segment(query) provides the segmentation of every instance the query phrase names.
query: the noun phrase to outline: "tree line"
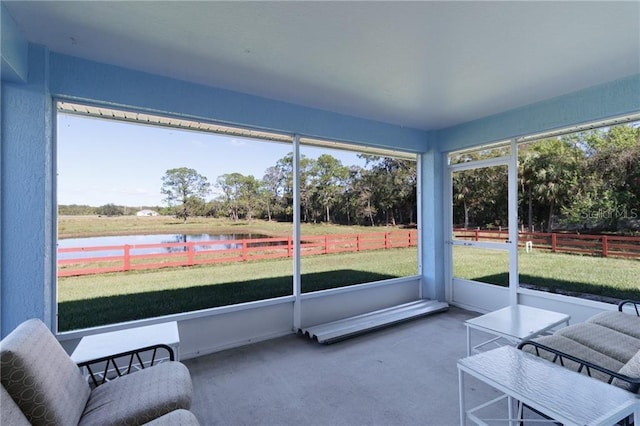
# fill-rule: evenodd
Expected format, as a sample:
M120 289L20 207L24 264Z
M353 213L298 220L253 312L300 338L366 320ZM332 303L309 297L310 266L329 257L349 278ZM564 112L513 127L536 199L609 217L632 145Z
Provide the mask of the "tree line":
M640 122L571 134L520 145L518 149L518 214L520 227L532 231L564 230L597 232L640 233ZM366 166L343 165L341 161L326 153L316 158L300 157L299 172L301 221L309 223L321 222L352 225L415 224L417 211L416 161L360 154ZM186 221L190 216L223 217L238 220L260 219L282 221L293 221L293 154L289 153L267 169L261 178L236 172L221 175L212 183L196 170L184 167L167 170L162 179L161 191L165 198L166 206L147 207L165 215L174 215ZM490 229L507 226L507 166L458 171L453 174L453 223L458 227ZM135 214L131 208L109 204L97 208L86 206L59 206L60 214L100 214L104 215ZM454 154L450 160L454 163L485 159L506 154L505 148ZM213 199L206 199L213 193L218 194Z
M521 227L527 230L549 232L558 230L598 232L640 233L640 122L612 127L581 132L520 145L518 151L518 215ZM458 172L453 175L454 223L462 227L494 228L507 226L507 180L506 167L492 167ZM504 154L500 149L462 154L451 160L458 162L486 159Z
M361 154L366 166L343 165L341 161L328 154L324 154L315 159L301 155L299 163L300 213L301 221L309 223L320 222L351 225L406 224L415 224L417 207L416 186L417 177L415 161ZM162 179L162 191L168 206L174 209L172 213L186 221L191 216L225 217L235 220L252 220L256 218L290 222L293 218L293 154L289 153L267 169L261 179L236 172L218 176L214 184L196 170L184 167L167 170ZM213 185L220 195L206 202L205 197L212 192Z

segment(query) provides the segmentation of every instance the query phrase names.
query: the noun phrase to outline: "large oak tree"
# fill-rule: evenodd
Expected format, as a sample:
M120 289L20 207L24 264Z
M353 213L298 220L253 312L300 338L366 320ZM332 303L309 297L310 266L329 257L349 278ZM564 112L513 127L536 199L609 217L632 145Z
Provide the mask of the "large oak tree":
M165 200L170 207L176 207L176 216L183 219L185 223L188 217L192 215L190 205L194 205L194 198L203 200L209 193L210 184L205 176L199 174L196 170L185 167L180 168L168 169L162 179L162 184L161 193L166 196Z

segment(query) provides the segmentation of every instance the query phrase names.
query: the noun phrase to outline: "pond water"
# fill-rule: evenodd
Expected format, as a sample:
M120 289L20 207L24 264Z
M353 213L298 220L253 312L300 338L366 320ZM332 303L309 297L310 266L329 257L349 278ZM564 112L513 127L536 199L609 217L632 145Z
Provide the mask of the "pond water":
M216 241L214 242L248 239L269 238L269 236L261 234L151 234L145 235L111 236L83 238L62 239L58 241L58 248L83 248L107 246L120 246L112 250L86 251L76 251L69 253L58 253L58 259L65 259L110 256L123 256L123 245L133 245L195 242ZM131 254L157 254L186 251L186 247L179 246L171 247L131 248ZM231 244L201 245L194 246L195 251L204 250L219 250L241 248L241 244ZM262 243L259 245L268 245L279 244L275 243Z

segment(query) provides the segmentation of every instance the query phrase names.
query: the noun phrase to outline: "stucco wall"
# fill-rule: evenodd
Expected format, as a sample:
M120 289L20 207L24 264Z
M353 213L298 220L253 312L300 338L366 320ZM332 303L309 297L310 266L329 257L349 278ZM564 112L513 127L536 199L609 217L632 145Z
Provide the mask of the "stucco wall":
M1 216L1 247L0 284L2 332L3 336L20 322L32 316L48 320L51 314L50 292L52 279L52 208L54 201L52 197L52 168L53 154L52 143L51 100L48 94L48 53L44 48L34 47L29 50L29 80L27 84L2 82L2 119Z
M1 67L2 81L24 82L27 80L28 64L28 42L23 36L12 16L8 13L4 4L0 4L0 27L2 30L0 39Z
M438 131L434 136L437 148L442 152L452 151L486 143L497 142L511 138L548 131L574 125L640 112L640 73L574 93L562 95L546 101L533 104L479 120L473 121Z

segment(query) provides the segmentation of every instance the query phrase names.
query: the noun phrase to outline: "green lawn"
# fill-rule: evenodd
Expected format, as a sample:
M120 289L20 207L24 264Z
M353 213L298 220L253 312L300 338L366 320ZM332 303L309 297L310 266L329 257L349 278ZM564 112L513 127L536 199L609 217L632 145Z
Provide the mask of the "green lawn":
M519 282L523 285L532 286L550 291L581 295L602 296L618 299L634 298L640 300L640 260L634 259L593 257L536 250L528 254L522 249L519 253ZM505 252L467 247L454 246L454 269L456 276L499 285L508 285L507 256Z
M59 330L64 331L264 299L292 294L292 259L279 259L214 265L62 278L58 280ZM640 260L602 258L534 251L520 254L520 282L546 290L571 294L605 296L617 299L640 299ZM304 257L301 262L302 292L308 292L416 274L417 268L417 248L408 248ZM456 276L499 285L508 285L506 254L496 251L456 246L454 251Z
M292 295L292 259L271 260L166 269L62 278L58 279L59 329L62 331L227 305L288 295ZM309 292L417 274L417 248L409 248L304 257L301 262L302 292Z

